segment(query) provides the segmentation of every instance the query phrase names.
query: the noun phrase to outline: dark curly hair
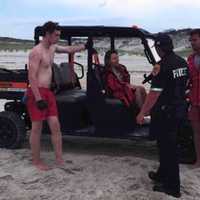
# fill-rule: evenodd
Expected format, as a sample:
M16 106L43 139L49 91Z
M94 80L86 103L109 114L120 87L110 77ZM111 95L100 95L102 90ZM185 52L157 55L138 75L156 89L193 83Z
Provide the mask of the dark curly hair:
M54 32L55 30L59 30L60 32L61 28L58 23L50 21L46 22L42 27L42 32L44 37L46 34L46 33L50 33L50 34Z

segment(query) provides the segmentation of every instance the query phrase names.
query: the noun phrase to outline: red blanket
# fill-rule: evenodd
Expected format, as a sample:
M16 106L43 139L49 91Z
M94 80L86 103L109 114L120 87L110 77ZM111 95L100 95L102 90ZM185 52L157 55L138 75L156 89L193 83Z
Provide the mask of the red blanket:
M135 101L135 90L131 84L130 83L130 76L125 66L121 65L115 66L114 70L110 65L106 70L105 75L105 83L106 91L108 95L116 98L120 100L128 107Z

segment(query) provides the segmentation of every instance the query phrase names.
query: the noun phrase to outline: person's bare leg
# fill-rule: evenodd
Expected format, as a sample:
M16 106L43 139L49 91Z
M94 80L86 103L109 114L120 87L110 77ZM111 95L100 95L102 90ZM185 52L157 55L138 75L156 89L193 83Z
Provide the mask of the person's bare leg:
M33 122L32 123L32 127L30 136L29 141L30 139L30 144L32 155L32 162L34 166L40 170L49 170L49 167L45 164L43 162L40 158L40 142L42 126L42 121L35 121Z
M64 161L62 155L62 137L60 128L60 124L57 116L53 116L48 118L48 122L51 132L51 138L55 153L56 161L57 164L59 165L63 165L64 163Z
M196 160L195 167L200 167L200 122L198 121L191 121L192 126L194 134L194 139L196 154Z
M135 86L136 90L135 92L136 98L136 103L139 107L140 109L144 103L145 99L147 94L145 88L142 86Z

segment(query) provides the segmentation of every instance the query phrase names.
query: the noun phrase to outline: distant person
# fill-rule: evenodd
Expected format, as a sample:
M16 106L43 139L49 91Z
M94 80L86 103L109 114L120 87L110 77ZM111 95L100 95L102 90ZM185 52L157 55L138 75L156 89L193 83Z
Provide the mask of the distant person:
M172 39L167 34L159 33L155 40L155 47L157 52L161 59L161 60L154 69L150 91L141 110L136 119L139 125L144 123L144 116L150 113L152 118L151 123L153 126L156 133L156 138L158 146L159 158L159 166L157 170L149 172L149 178L154 181L153 191L162 192L177 198L181 197L180 188L179 161L178 160L177 135L182 122L187 118L187 104L185 94L187 88L188 76L188 67L186 61L182 58L174 53Z
M194 133L194 138L196 153L196 164L195 162L196 167L200 167L200 29L193 29L190 33L190 40L193 51L193 53L188 57L188 61L190 76L190 96L189 94L191 106L189 110L189 118L191 121L192 126Z
M61 27L56 23L49 21L44 24L42 28L43 33L43 37L39 44L34 47L31 51L29 55L28 68L28 76L30 87L27 91L27 107L30 117L32 124L31 132L30 137L30 143L32 154L32 162L34 166L41 170L47 170L50 168L40 159L40 140L43 123L44 120L47 120L51 131L51 138L55 152L56 162L59 165L63 165L64 161L62 155L62 140L57 108L55 96L54 95L50 88L52 80L52 66L54 59L54 53L74 53L88 48L89 43L86 43L86 45L72 46L60 46L56 44L60 38L61 32Z
M118 52L114 50L110 50L105 53L104 63L106 68L105 73L105 85L107 94L120 100L129 108L134 112L138 109L139 110L142 106L145 100L146 94L145 88L142 86L137 86L130 83L130 75L125 66L119 63L119 61Z

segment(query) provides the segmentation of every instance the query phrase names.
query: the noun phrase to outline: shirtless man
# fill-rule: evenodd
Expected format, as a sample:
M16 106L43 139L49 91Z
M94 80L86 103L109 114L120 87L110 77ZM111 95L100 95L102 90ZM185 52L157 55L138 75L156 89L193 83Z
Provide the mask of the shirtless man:
M58 115L55 97L53 93L49 89L51 84L52 78L52 66L54 58L54 53L75 53L88 48L88 43L77 46L60 46L56 44L60 38L61 30L57 23L48 22L43 25L43 38L39 44L34 47L30 53L28 67L29 65L28 76L30 87L27 91L27 107L32 123L32 127L30 137L30 145L32 153L32 162L34 166L41 170L48 170L49 168L40 158L40 140L43 122L43 120L47 120L49 126L51 131L51 138L55 153L56 163L58 165L63 165L64 161L62 157L62 139L59 120L58 119Z

